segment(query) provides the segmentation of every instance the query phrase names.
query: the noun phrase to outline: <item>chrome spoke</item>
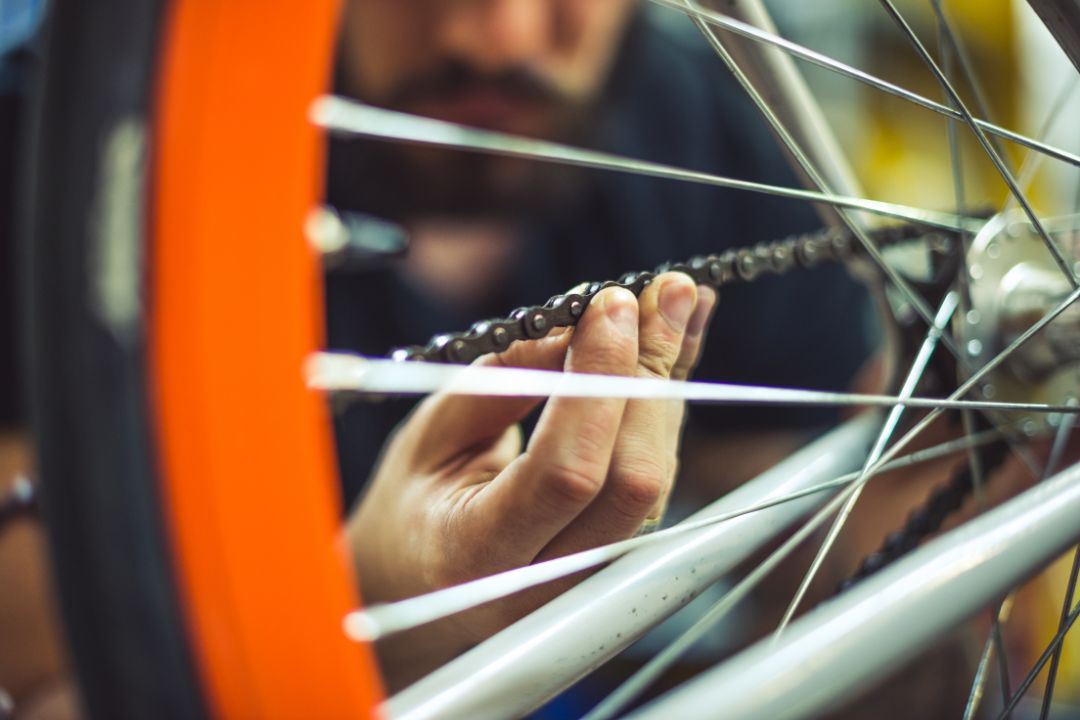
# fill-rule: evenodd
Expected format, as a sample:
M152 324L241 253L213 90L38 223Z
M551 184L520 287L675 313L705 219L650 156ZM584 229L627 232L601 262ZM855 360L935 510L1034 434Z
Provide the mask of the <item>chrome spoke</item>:
M622 710L649 686L688 649L698 642L711 627L745 597L774 569L835 512L862 486L858 483L852 483L815 514L810 520L800 527L776 550L729 591L693 625L652 658L586 716L586 720L606 720ZM962 396L984 376L1026 342L1080 297L1080 290L1076 290L1063 303L1034 324L1001 353L984 366L950 396L954 399ZM933 410L884 453L866 472L863 483L876 474L907 445L941 415L942 410Z
M764 184L685 169L648 161L627 158L607 153L501 133L374 107L335 96L323 96L315 101L310 112L313 123L331 131L386 140L453 148L607 170L611 170L753 192L859 210L950 230L967 229L975 231L983 224L981 220L867 199L831 195L807 190Z
M690 627L654 656L588 714L584 720L607 720L628 706L668 668L691 647L695 644L725 615L738 603L747 597L767 575L771 572L845 503L867 481L881 471L884 462L879 460L877 466L872 466L868 473L860 473L862 479L861 483L852 483L787 538L783 544L741 580Z
M984 130L977 122L951 83L934 60L913 30L896 8L891 0L879 0L883 7L907 37L911 44L943 88L956 109L960 111L965 122L970 126L983 149L1031 222L1033 227L1044 243L1061 271L1069 281L1073 288L1080 288L1080 281L1075 272L1070 261L1066 258L1039 219L1029 201L1002 157L990 142Z
M1001 720L1009 716L1053 654L1060 645L1080 614L1080 602L1069 613L1064 622L1036 663L1021 683L1001 713L998 717Z
M959 41L953 32L941 6L940 0L929 0L937 19L940 52L945 76L951 79L955 77L953 65L954 58L959 61L975 94L982 116L986 118L990 117L988 106L983 99L979 84L972 68L965 61ZM946 125L954 189L955 208L961 212L967 207L961 149L959 144L957 120L949 118ZM1008 684L1007 655L999 620L1000 612L994 611L991 620L992 626L987 646L993 648L996 654L1004 699L1007 702ZM972 449L967 452L972 484L972 493L979 511L986 510L985 477L982 460L978 452ZM962 295L961 306L965 314L971 306L967 272L958 272L957 281ZM969 435L974 432L975 422L972 411L961 411L961 421L964 433ZM964 258L970 257L971 235L962 231L960 238ZM976 678L985 677L985 667L980 662L980 672ZM982 694L972 689L971 698ZM995 149L1002 152L995 139ZM1009 447L1015 447L1010 440Z
M984 91L974 67L959 37L954 31L945 13L941 0L930 0L930 5L936 16L938 27L942 37L941 49L943 58L955 57L966 80L972 90L975 106L981 118L988 121L993 117ZM990 141L994 144L995 149L1007 163L1009 159L995 137L991 137ZM950 72L948 67L944 67L946 76L951 78L955 75ZM945 59L943 66L950 63Z
M1038 137L1044 139L1049 138L1057 122L1063 115L1065 109L1076 90L1080 85L1080 76L1073 75L1066 79L1050 107L1038 131ZM1026 156L1018 174L1018 181L1021 188L1029 188L1038 170L1045 155L1032 151ZM1015 201L1011 194L1007 200L1007 206Z
M994 646L997 650L996 656L999 676L999 682L1002 695L1003 704L1008 704L1011 688L1011 682L1007 655L1003 635L1001 617L999 613L994 614L990 634Z
M961 152L957 135L957 119L949 118L946 122L946 126L953 180L955 208L960 211L967 206ZM959 51L955 39L941 10L939 0L931 0L931 4L937 14L938 20L939 46L945 72L947 76L952 76L952 59ZM958 278L962 284L966 299L966 290L967 278L965 273L959 273ZM965 232L964 237L964 257L967 257L968 246L970 239Z
M1061 634L1069 621L1069 609L1073 603L1078 577L1080 573L1080 545L1074 551L1072 564L1064 597L1061 615L1057 632ZM1040 712L1040 720L1046 720L1049 715L1064 643L1058 643L1052 653L1048 675Z
M778 641L800 605L856 504L868 479L869 471L882 455L888 442L898 426L905 409L902 405L896 405L890 411L863 466L859 477L855 482L855 488L840 510L787 608L773 636L773 642ZM948 294L940 307L934 322L912 364L899 393L900 398L910 398L924 375L944 329L950 321L957 308L959 297L955 291Z
M947 117L963 120L963 115L959 111L937 102L774 34L767 32L718 12L695 5L691 8L684 5L682 0L650 0L648 1L704 20L710 24L751 39L776 47L793 56L871 86ZM975 123L987 132L1075 166L1080 166L1080 156L977 118Z
M437 392L452 394L500 397L558 397L675 400L716 404L842 407L861 406L890 408L895 405L940 411L965 409L1051 413L1079 413L1077 406L959 399L956 393L947 398L901 397L886 395L836 392L708 382L564 372L512 367L406 362L335 352L321 352L309 358L306 370L308 384L312 389L380 395L425 395Z
M576 573L614 560L631 551L803 498L812 495L842 488L859 478L861 472L852 472L832 480L730 512L694 521L688 521L656 532L489 576L392 603L371 606L349 614L345 621L346 632L354 640L373 641ZM1000 440L1002 436L997 430L990 430L976 436L948 441L893 460L881 468L882 473L892 471L943 458Z
M998 646L998 667L1001 678L1002 705L1008 705L1011 692L1009 679L1008 656L1004 654L1004 643L1001 632L1001 624L1009 612L1016 594L1016 589L1010 595L999 603L993 614L993 623L987 636L982 658L978 667L968 700L968 711L974 712L983 695L983 686L986 681L985 666L989 661L991 647ZM1072 416L1062 416L1062 420L1054 436L1054 443L1048 460L1039 478L1040 483L1055 473L1072 423ZM1058 630L1064 624L1072 603L1071 592L1066 592L1065 605L1062 609L1062 620ZM966 712L964 718L972 717ZM1052 688L1052 681L1047 688Z
M1075 421L1074 416L1062 416L1044 473L1044 478L1056 472L1064 455ZM1046 720L1049 714L1062 652L1063 645L1059 644L1054 650L1051 659L1040 712L1040 720ZM1080 545L1074 552L1072 564L1063 600L1058 629L1059 633L1067 621L1069 609L1073 604L1080 566Z
M979 707L988 675L989 666L995 647L994 637L991 632L985 641L971 689L968 698L962 720L972 720ZM995 620L997 620L1000 613L995 613Z
M834 191L830 184L806 153L804 149L755 87L717 36L714 30L701 18L690 16L692 21L763 115L772 129L818 191L834 197ZM896 269L891 266L866 232L865 225L847 211L838 210L837 215L842 223L846 225L878 267L889 279L910 305L929 327L934 327L934 319L932 310L925 300L918 294ZM964 355L950 336L946 335L943 341L954 355L963 361ZM692 6L692 0L683 0L687 8Z

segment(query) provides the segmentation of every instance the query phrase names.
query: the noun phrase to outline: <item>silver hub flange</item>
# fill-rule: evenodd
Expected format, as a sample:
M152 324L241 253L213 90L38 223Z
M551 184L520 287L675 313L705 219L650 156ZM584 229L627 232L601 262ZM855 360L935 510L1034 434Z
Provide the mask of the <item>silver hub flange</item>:
M968 253L966 270L968 274L971 302L971 310L955 319L954 329L972 366L977 369L993 358L1033 324L1062 302L1073 288L1025 216L1019 213L1002 213L989 220L974 239ZM989 374L981 387L984 398L1001 401L1063 404L1080 399L1080 303L1075 303L1014 353L1000 368ZM1062 252L1080 273L1080 216L1048 221L1048 228ZM1030 413L1014 419L1029 433L1037 432L1047 424L1056 425L1058 417Z

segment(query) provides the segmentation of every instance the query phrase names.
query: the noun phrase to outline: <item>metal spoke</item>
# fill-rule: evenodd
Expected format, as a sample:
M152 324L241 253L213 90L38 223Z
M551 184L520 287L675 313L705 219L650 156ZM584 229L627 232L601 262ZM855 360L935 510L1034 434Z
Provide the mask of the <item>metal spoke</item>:
M1052 656L1053 652L1059 647L1067 633L1080 615L1080 602L1070 612L1061 627L1042 654L1034 666L1019 686L1006 706L998 717L1001 720L1009 716L1040 672Z
M958 59L975 94L977 104L983 117L990 118L988 105L983 99L980 87L973 69L965 60L959 40L953 32L941 6L940 0L929 0L937 18L940 51L945 77L954 78L953 58ZM955 206L958 212L967 206L961 150L958 135L957 120L949 118L946 125L954 189ZM991 620L992 626L987 646L996 650L1003 700L1007 702L1009 690L1007 656L999 619L1000 612L994 611ZM975 504L980 512L986 509L985 489L985 475L981 457L974 449L967 452ZM967 272L958 272L957 280L962 296L961 304L964 314L971 308L971 302ZM965 434L974 433L975 423L972 411L961 411L961 423ZM961 232L960 238L964 258L970 257L970 233ZM985 678L985 667L981 662L978 677ZM995 149L1002 152L995 139ZM966 366L962 363L959 370L967 370ZM971 697L975 697L977 692L973 689ZM1016 447L1010 440L1009 447Z
M739 66L716 32L703 18L689 13L690 18L764 116L774 131L813 184L821 191L828 192L833 190L801 146ZM871 257L930 328L934 326L930 308L903 277L889 265L855 218L847 212L841 210L836 213L862 244ZM965 206L958 144L956 140L955 119L948 122L950 147L952 152L958 211L963 215ZM968 374L971 370L967 357L956 345L951 335L945 334L942 341L957 360L960 367ZM981 470L978 459L973 453L971 460L976 498L982 500ZM966 274L960 273L958 279L961 295L961 305L965 312L970 303ZM1026 465L1033 467L1023 450L1010 438L1007 443ZM970 242L970 233L960 230L961 243L966 258ZM970 411L963 411L966 432L971 432ZM692 0L682 0L685 7L692 7ZM944 15L940 15L941 23L945 23Z
M683 652L700 638L710 626L747 594L769 572L814 530L854 492L861 486L854 482L849 488L837 496L760 565L738 584L693 626L615 691L598 709L605 710L590 720L609 717L634 698ZM1008 357L1080 298L1080 290L1075 290L1060 304L1031 326L958 388L950 397L955 398L963 396L983 377L1004 362ZM869 470L871 474L876 472L941 415L942 410L934 410L921 420L887 451Z
M854 483L835 497L744 578L691 627L654 657L603 701L587 716L587 720L604 720L611 717L639 695L738 602L747 596L754 587L845 502L862 485ZM1074 291L1060 304L1031 326L959 387L950 397L954 399L963 396L983 377L1004 362L1008 357L1080 298L1080 289ZM941 415L942 410L933 410L884 453L870 469L865 482Z
M684 653L701 639L711 628L739 602L746 598L766 576L770 573L868 481L880 471L885 461L881 460L867 472L860 473L861 479L851 484L787 538L783 544L741 580L688 629L654 656L588 714L584 720L607 720L623 709L635 699Z
M949 230L967 229L975 232L983 224L982 220L867 199L831 195L807 190L770 185L689 170L643 160L631 159L607 153L501 133L374 107L335 96L324 96L313 102L310 115L314 123L331 131L386 140L455 148L598 169L611 170L753 192L859 210Z
M691 16L693 22L768 122L773 131L777 135L813 185L820 191L830 196L834 195L834 189L805 151L736 62L733 56L703 19ZM934 327L933 312L929 305L889 263L867 233L864 224L847 211L837 210L837 216L850 230L879 268L889 279L905 299L929 327ZM953 354L963 361L964 354L956 345L951 336L946 335L943 341ZM687 7L691 6L693 0L683 0Z
M992 614L993 618L993 625L985 641L963 716L963 720L971 720L979 708L988 676L989 665L995 650L1000 654L1003 648L1000 636L999 627L1006 621L1015 600L1015 590L997 604ZM1008 675L1007 671L1002 673L1003 682L1005 686L1002 692L1006 693L1005 702L1008 703L1008 683L1006 682Z
M962 99L907 22L897 10L892 0L880 0L881 4L907 37L912 45L939 82L956 109L962 113L964 121L970 126L979 142L1032 224L1034 229L1043 241L1055 262L1074 288L1080 288L1080 281L1070 262L1063 254L1040 221L1029 201L1003 159L990 142L985 132L975 120Z
M1069 620L1069 609L1073 603L1078 577L1080 573L1080 545L1074 551L1072 564L1064 597L1062 611L1058 629L1059 635L1064 630ZM1053 650L1040 713L1040 720L1046 720L1049 714L1063 647L1061 642Z
M961 151L957 135L957 119L950 118L946 121L946 126L953 180L955 206L959 212L967 206L964 182ZM952 76L952 60L954 52L958 53L958 46L945 18L941 10L939 0L930 0L938 16L939 44L946 76ZM967 279L965 273L959 273L958 278L962 284L962 288L966 301L967 295ZM964 257L967 257L969 237L964 232Z
M941 50L943 59L950 57L949 48L958 62L961 70L972 91L976 108L979 112L981 118L989 121L992 116L987 99L972 62L958 36L954 31L945 13L941 0L930 0L930 4L937 18L939 31L942 36ZM1007 156L995 137L989 138L998 152L1007 163ZM945 73L948 77L954 76L946 66Z
M708 382L565 372L512 367L406 362L335 352L322 352L310 357L306 371L309 387L322 390L381 395L427 395L435 392L496 397L558 397L675 400L728 405L767 405L840 407L861 406L890 408L895 405L940 411L965 409L1051 413L1079 413L1080 407L1062 405L958 399L956 394L947 398L903 397L888 395L836 392Z
M973 683L964 711L963 720L972 720L980 704L988 673L989 665L995 647L993 634L989 634L983 646Z
M1007 704L1011 690L1011 682L1007 655L1003 636L1001 619L1000 614L995 613L992 622L990 634L993 644L997 651L996 656L998 666L999 680L1001 687L1003 702Z
M695 4L692 8L684 5L682 0L648 0L652 3L673 9L734 33L776 47L793 56L861 82L947 117L963 120L963 115L956 110L791 41L720 13ZM987 132L1075 166L1080 166L1080 156L977 118L975 123Z
M1055 473L1064 455L1075 421L1074 416L1062 416L1044 473L1044 477ZM1040 720L1046 720L1049 714L1063 647L1060 643L1052 653L1040 714ZM1080 568L1080 545L1074 552L1072 564L1063 600L1058 629L1059 633L1067 621L1069 608L1072 606Z
M983 686L986 680L984 666L989 661L991 645L997 645L998 659L1001 678L1004 705L1008 704L1010 697L1010 688L1009 675L1000 626L1015 596L1015 591L998 605L992 615L993 624L986 641L986 645L969 696L968 709L971 714L975 711L982 696ZM1073 420L1073 416L1062 416L1061 423L1056 433L1050 456L1039 478L1040 482L1044 481L1056 472ZM1067 591L1064 606L1062 610L1062 624L1064 622L1072 603L1071 592ZM965 712L965 718L972 716ZM1052 688L1052 681L1047 687Z
M862 493L868 471L880 458L897 427L905 409L902 405L896 405L891 409L855 483L857 487L840 510L782 618L773 636L773 642L778 641L797 610L849 517ZM958 304L958 295L955 291L948 294L940 307L934 322L912 364L899 393L900 398L911 397L926 371L942 333L954 314Z
M354 640L373 641L477 606L614 560L631 551L803 498L812 495L842 488L859 478L861 472L852 472L826 482L729 512L695 521L688 521L656 532L489 576L392 603L372 606L350 613L345 620L345 632ZM942 458L999 440L1003 437L999 431L990 430L972 437L953 440L903 456L883 466L881 472L889 472Z
M1073 75L1066 79L1050 107L1038 131L1038 138L1049 138L1051 133L1059 118L1063 116L1064 109L1080 84L1080 76ZM1018 174L1018 181L1021 187L1027 189L1033 180L1045 155L1032 151L1026 156ZM1010 195L1007 199L1007 206L1014 202L1014 198ZM1048 221L1043 222L1048 225Z
M1080 298L1080 288L1069 294L1061 303L1046 314L1015 339L1010 344L965 381L948 398L953 399L961 397L971 390L984 377L998 367L1015 352L1039 332L1052 322ZM879 464L889 460L942 414L942 410L938 409L930 412L913 427L882 456Z

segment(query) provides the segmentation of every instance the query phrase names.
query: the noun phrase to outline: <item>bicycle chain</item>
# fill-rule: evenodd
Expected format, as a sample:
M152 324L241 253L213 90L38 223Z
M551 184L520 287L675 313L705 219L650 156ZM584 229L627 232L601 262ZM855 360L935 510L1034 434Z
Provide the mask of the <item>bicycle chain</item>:
M844 592L899 559L919 546L922 541L940 530L945 520L961 507L974 490L974 473L969 463L957 470L947 482L935 488L925 502L910 513L902 527L890 533L879 548L862 559L854 572L838 586L837 594ZM984 448L978 453L983 475L988 479L991 472L1003 463L1009 447L1006 442L998 442Z
M764 275L782 275L796 268L808 269L826 261L842 261L854 259L862 249L848 230L832 228L825 230L716 254L695 257L685 262L665 263L650 272L626 273L616 281L583 283L580 291L556 295L542 305L515 309L507 318L485 320L475 323L468 331L436 335L427 345L396 348L389 357L396 360L467 364L483 354L505 351L515 341L540 339L556 328L574 326L593 298L601 291L610 287L625 288L637 296L658 275L665 272L682 272L696 283L718 289L732 283L752 281ZM927 240L932 250L943 251L948 250L950 237L941 231L931 231L914 224L901 224L874 230L869 235L879 248L921 238Z

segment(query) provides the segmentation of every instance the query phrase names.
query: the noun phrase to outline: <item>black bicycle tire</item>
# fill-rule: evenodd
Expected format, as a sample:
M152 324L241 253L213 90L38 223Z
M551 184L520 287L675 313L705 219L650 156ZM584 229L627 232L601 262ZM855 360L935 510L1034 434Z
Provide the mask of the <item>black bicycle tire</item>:
M87 712L97 718L199 718L208 716L188 642L160 508L147 373L147 349L142 315L123 333L107 321L91 300L104 271L95 260L104 231L97 228L99 204L119 179L107 167L108 137L121 123L150 128L158 37L168 8L157 0L62 0L52 3L46 29L44 69L35 92L29 132L22 262L28 281L22 291L30 317L23 328L32 420L53 571L66 637ZM123 281L142 288L144 264L133 263ZM129 209L145 218L145 157L137 187L141 207Z

